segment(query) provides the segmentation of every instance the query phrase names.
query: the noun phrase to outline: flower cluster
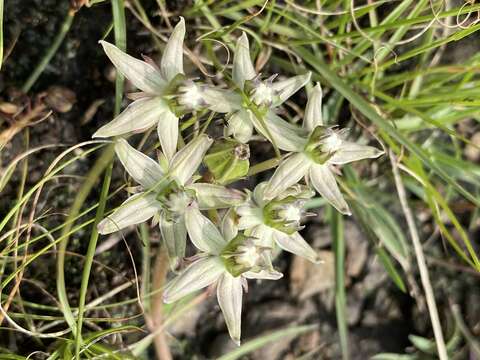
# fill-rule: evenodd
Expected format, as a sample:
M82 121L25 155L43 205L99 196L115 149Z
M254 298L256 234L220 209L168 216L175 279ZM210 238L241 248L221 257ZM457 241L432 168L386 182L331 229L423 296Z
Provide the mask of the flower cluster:
M231 337L236 343L240 342L242 298L248 279L279 279L283 275L274 269L272 262L277 249L282 249L315 262L319 261L317 254L300 235L302 217L313 215L304 211L304 204L317 192L343 214L350 214L349 208L337 184L334 173L335 166L367 158L375 158L383 154L378 149L349 141L345 130L326 127L322 120L322 91L318 83L308 98L302 127L290 123L276 114L274 110L310 81L310 73L276 81L276 75L265 78L255 72L250 55L248 37L243 33L236 44L230 88L224 89L189 78L183 72L183 47L185 24L182 18L175 28L165 48L159 67L150 59L140 60L126 54L107 42L101 42L106 53L119 72L142 92L133 94L134 101L120 115L97 131L93 137L118 137L115 146L116 155L130 176L139 185L136 192L97 226L100 234L108 234L151 219L158 225L168 253L171 269L178 274L164 289L164 302L171 303L194 291L210 286L217 288L217 297ZM255 132L286 153L269 181L258 184L252 192L235 190L224 185L247 175L248 170L249 142ZM194 114L196 121L210 111L224 114L225 124L224 137L215 141L203 132L192 132L193 138L178 151L180 132L179 122L188 114ZM156 161L132 147L122 136L145 131L156 126L161 149ZM224 209L221 221L213 221L202 211ZM185 258L187 237L199 252L193 257ZM208 169L208 176L199 176L199 168L203 162ZM303 177L306 184L299 184Z

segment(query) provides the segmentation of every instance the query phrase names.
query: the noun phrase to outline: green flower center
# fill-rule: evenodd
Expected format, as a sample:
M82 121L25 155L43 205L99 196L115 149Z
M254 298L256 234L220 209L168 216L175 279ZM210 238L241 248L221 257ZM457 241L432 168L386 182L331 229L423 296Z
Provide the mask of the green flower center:
M157 193L157 200L161 203L164 210L168 219L173 220L177 219L184 214L185 210L191 203L194 199L194 193L192 190L188 190L179 185L175 180L171 180L160 192Z
M300 200L293 196L289 196L283 199L271 201L264 206L263 211L264 223L270 227L291 235L302 228L300 224L301 218L304 213L303 207L304 203L304 200Z
M343 140L341 132L338 132L323 126L317 126L312 132L309 137L308 141L304 149L304 153L308 156L315 162L318 164L323 164L327 162L342 146Z
M229 273L236 277L248 271L258 272L264 267L263 252L270 249L268 249L259 245L257 239L240 234L239 234L229 242L220 255Z

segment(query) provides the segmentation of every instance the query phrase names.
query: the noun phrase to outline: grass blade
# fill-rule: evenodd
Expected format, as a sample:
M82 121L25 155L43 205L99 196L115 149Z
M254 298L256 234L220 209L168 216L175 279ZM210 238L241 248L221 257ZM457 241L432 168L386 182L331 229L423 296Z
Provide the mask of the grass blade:
M459 184L448 174L435 163L426 152L417 145L411 141L381 117L369 103L354 91L324 63L304 47L296 47L295 51L309 64L334 88L341 94L366 117L383 131L414 154L425 164L447 183L453 187L456 191L474 204L480 207L480 200L476 196L472 194Z
M335 297L337 324L340 340L340 344L342 352L342 359L346 360L350 359L348 341L348 329L346 315L346 309L345 276L345 250L344 227L343 219L342 215L335 210L331 209L331 228L333 243L333 247L335 258Z
M110 164L107 168L105 175L95 219L93 225L90 239L85 259L82 277L78 309L77 330L75 341L75 358L80 360L80 350L82 342L82 328L86 297L91 269L99 235L97 229L97 225L103 218L110 185L113 165L111 161Z

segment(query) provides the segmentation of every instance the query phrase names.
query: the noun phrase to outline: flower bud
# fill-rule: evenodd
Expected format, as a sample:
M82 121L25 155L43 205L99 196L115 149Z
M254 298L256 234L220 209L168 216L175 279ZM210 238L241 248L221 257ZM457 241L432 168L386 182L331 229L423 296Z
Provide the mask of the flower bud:
M204 161L207 167L212 174L216 182L220 184L226 184L243 177L248 174L249 164L249 159L250 153L248 144L244 144L233 139L226 138L216 141L210 149L204 159Z

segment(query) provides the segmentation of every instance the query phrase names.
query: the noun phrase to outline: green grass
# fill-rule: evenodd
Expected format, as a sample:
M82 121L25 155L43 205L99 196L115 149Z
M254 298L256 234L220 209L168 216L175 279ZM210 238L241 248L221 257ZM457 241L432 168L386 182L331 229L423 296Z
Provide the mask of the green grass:
M414 212L428 216L431 229L422 235L422 242L435 232L424 253L462 269L480 272L478 240L472 238L471 231L478 224L480 201L480 165L465 156L464 147L471 144L471 132L463 131L466 122L478 132L480 116L480 55L459 52L453 59L450 53L477 41L480 24L474 23L480 4L471 3L448 9L441 7L442 1L432 0L437 15L432 14L431 2L426 0L364 3L356 0L357 9L350 9L351 1L324 0L319 11L315 1L298 2L304 10L289 2L254 0L243 1L229 0L214 1L196 0L192 6L174 14L186 17L189 50L198 47L203 67L218 75L215 81L222 82L227 50L232 51L241 30L251 37L253 54L264 54L262 50L273 49L263 73L299 74L312 70L313 80L321 83L325 93L324 110L329 125L340 124L351 129L352 137L381 144L398 158L400 174L407 190L409 203ZM144 357L154 338L146 333L141 304L148 310L151 297L162 289L151 289L151 256L156 249L150 242L150 227L142 226L134 235L141 250L140 290L130 276L118 290L112 285L106 298L92 292L92 269L96 261L106 267L112 262L108 254L95 255L98 238L96 224L124 194L125 185L112 175L113 150L110 143L90 142L68 149L52 146L30 148L29 128L22 133L25 152L2 166L0 197L16 178L21 179L0 223L1 304L11 304L2 326L18 327L10 336L32 334L39 338L58 340L52 349L40 342L38 346L50 352L50 358L92 358L102 353L113 358ZM385 158L344 167L341 185L353 212L353 219L362 229L391 283L402 293L410 294L417 264L396 192L390 162ZM136 40L150 42L159 54L163 49L164 23L154 10L142 6L147 2L111 0L113 40L121 49L126 49L126 35L130 20L137 16L149 37L129 38L129 48L134 49ZM345 253L344 218L330 210L328 220L331 228L335 258L335 301L339 343L344 360L349 358L346 298L350 290L345 282ZM47 304L25 297L13 288L18 283L27 286L23 274L36 270L53 251L56 255L57 269L46 291L57 303ZM72 180L76 190L64 208L37 213L33 205L57 185L76 163L86 159L92 164L90 172ZM247 341L238 349L223 355L220 359L237 359L267 344L314 330L315 326L301 325L282 329ZM76 17L71 10L66 16L57 36L21 87L28 93L56 54ZM35 185L27 181L32 160L45 151L59 155ZM478 352L478 343L458 313L446 309L446 317L453 318L461 330L457 335ZM107 345L103 339L121 333L129 348L124 355ZM82 258L82 267L78 271L79 287L71 285L69 262L74 255ZM249 176L272 170L279 160L273 157L250 167ZM201 302L192 298L168 315L165 321L180 321L182 313ZM181 128L185 136L196 126L203 131L216 120L204 123L196 119L185 119ZM115 110L112 117L121 110L124 88L123 80L119 75L115 82ZM300 95L293 106L286 104L291 121L304 105L304 96ZM0 1L0 65L4 56L3 1ZM309 209L325 208L325 200L317 198L308 203ZM413 341L431 344L429 351L435 353L434 341L413 337ZM52 214L58 210L67 211L59 223ZM108 1L90 1L91 6L109 7ZM21 356L0 352L0 358L25 358ZM446 32L440 21L450 21L451 27ZM470 21L460 26L456 22L456 17ZM98 198L93 195L96 185L101 190ZM85 7L81 10L87 17L91 8ZM459 341L447 349L461 347ZM107 311L111 318L99 316ZM42 226L41 232L31 224Z

